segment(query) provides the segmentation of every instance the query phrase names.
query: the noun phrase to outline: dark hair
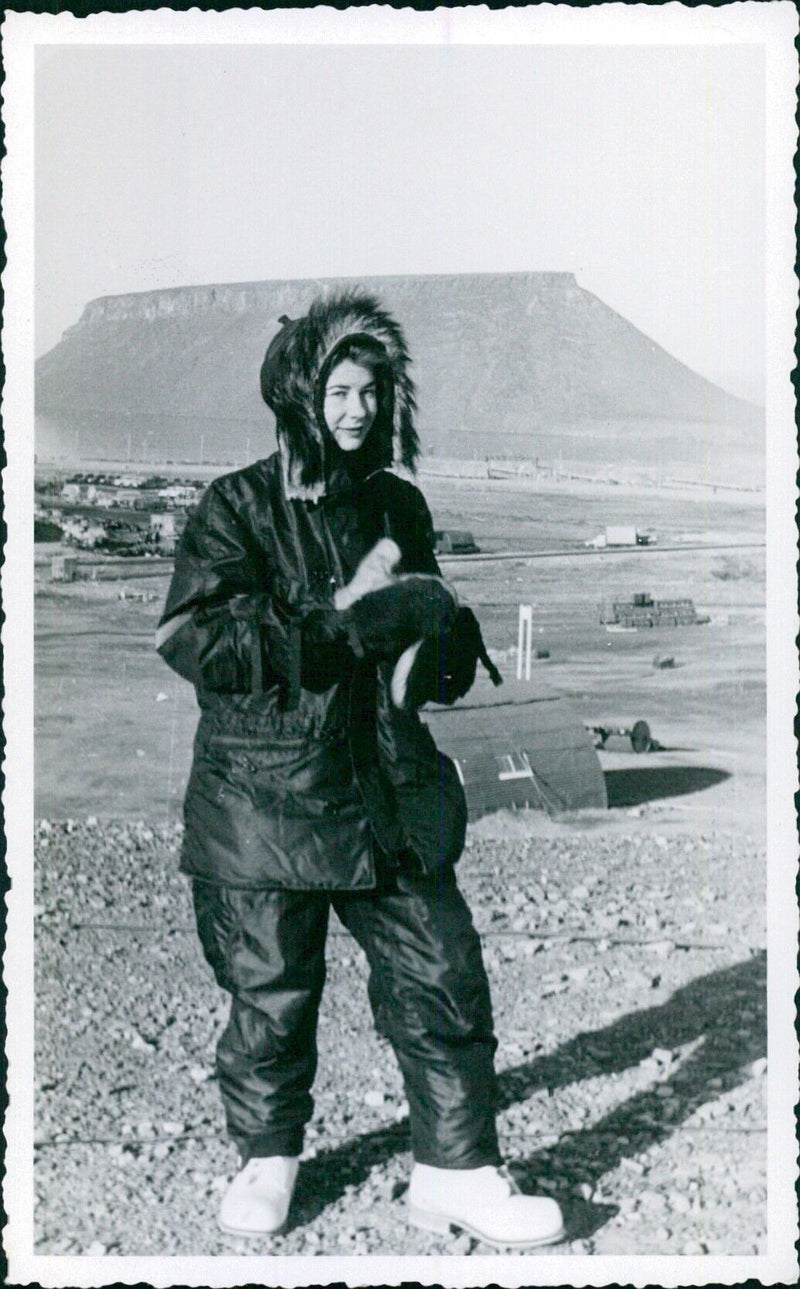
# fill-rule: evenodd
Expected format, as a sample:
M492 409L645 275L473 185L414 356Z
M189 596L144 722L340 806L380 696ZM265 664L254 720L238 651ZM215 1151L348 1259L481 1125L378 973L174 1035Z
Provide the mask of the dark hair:
M378 341L366 334L354 334L344 338L331 349L321 367L315 393L315 405L318 421L323 430L327 431L324 415L324 402L327 383L331 373L340 363L349 360L365 368L373 374L375 380L377 409L371 437L375 440L387 434L391 443L394 406L394 383L392 367L384 346Z

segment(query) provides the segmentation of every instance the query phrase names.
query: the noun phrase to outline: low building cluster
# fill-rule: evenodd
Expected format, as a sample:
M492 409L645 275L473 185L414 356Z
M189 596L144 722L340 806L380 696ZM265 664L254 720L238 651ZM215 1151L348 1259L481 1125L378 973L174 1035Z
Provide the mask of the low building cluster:
M64 481L50 480L36 483L35 541L61 541L67 545L86 550L102 550L112 554L144 555L171 555L188 514L202 493L203 484L193 481L178 481L159 476L142 476L131 474L91 474L75 473Z

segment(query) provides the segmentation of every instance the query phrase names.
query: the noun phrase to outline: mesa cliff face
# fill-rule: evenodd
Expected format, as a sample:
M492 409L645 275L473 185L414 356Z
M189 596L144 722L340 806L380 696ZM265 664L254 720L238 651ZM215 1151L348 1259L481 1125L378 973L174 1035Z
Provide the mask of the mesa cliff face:
M496 453L525 456L537 451L537 439L566 433L572 445L598 423L684 423L689 437L710 434L715 426L743 435L757 431L762 413L691 371L565 273L518 273L289 281L192 287L100 298L87 305L78 323L36 365L36 408L51 419L104 424L106 437L117 439L125 422L151 417L161 436L176 434L175 452L183 451L179 424L205 427L208 455L245 433L266 431L272 421L259 396L258 375L261 359L281 315L298 316L319 292L340 286L360 286L377 294L403 324L414 361L421 435L436 450L466 456Z

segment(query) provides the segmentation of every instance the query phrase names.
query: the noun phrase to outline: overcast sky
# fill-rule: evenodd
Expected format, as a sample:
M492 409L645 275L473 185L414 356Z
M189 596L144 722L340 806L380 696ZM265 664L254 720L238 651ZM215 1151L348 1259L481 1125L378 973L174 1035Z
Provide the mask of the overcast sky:
M688 365L738 394L761 401L764 364L764 81L757 47L534 47L98 46L40 48L36 76L36 314L38 354L52 347L90 299L103 295L183 285L292 277L521 270L566 270Z

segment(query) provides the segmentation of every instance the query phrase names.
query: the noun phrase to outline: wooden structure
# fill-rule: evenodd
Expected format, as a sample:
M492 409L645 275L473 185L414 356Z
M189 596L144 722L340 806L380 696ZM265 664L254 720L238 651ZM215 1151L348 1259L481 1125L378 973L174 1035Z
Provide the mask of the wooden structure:
M626 628L645 628L659 626L671 626L704 624L709 622L709 617L698 614L692 600L688 597L665 600L655 600L646 592L635 593L629 601L615 600L609 605L602 605L600 622L607 625L616 625Z

